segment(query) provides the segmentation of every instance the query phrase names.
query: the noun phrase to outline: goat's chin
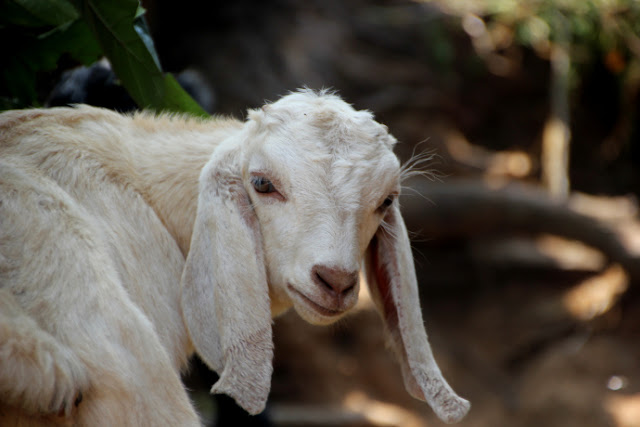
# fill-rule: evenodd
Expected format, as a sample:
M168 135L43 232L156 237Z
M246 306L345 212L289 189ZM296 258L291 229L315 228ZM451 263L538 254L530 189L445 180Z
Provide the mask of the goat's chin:
M339 314L331 315L330 316L321 314L315 310L304 307L297 303L294 303L294 308L297 313L307 322L311 324L321 326L328 325L335 322L344 316L345 312Z
M345 309L337 310L326 307L318 303L298 290L290 284L287 289L293 303L293 306L297 313L307 322L316 325L325 325L330 324L338 320L344 316L350 307L351 305Z

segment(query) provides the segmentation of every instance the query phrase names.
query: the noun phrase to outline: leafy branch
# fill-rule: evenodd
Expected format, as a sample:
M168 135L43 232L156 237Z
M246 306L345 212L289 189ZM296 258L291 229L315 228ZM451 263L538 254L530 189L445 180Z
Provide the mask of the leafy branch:
M172 76L163 72L144 18L144 11L137 0L6 0L0 6L0 41L10 50L4 54L8 62L3 68L0 77L0 109L40 105L43 97L39 90L45 81L66 65L89 64L106 55L121 83L140 107L163 111L185 112L200 116L208 115L180 86Z

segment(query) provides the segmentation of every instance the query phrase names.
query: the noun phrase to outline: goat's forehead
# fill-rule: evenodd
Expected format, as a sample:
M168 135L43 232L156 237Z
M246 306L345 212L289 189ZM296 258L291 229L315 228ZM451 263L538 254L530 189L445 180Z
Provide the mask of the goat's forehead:
M300 189L311 197L321 197L321 194L331 194L338 200L351 200L355 203L359 203L366 199L381 197L384 192L393 191L398 185L400 173L399 161L391 149L381 144L371 144L340 150L335 150L316 140L284 140L265 141L261 148L256 151L249 165L250 169L269 172L292 189Z
M329 143L321 138L267 138L258 146L251 150L254 165L260 163L271 169L285 168L300 171L300 169L317 169L329 171L334 174L351 173L354 169L364 171L384 169L386 173L399 169L399 162L392 150L382 144L367 143L363 144L357 144L352 141L348 144L341 145L336 141Z
M324 169L324 179L329 189L338 200L350 200L355 203L364 201L372 202L381 197L386 196L387 192L394 191L399 184L400 169L398 160L390 151L383 154L379 153L375 156L357 161L349 158L335 158L329 168Z
M309 90L300 90L283 97L274 103L266 106L262 111L271 111L275 113L301 113L305 115L322 111L332 110L346 116L350 115L371 117L371 114L366 111L356 111L353 107L338 96L334 94L323 91L317 92Z
M336 95L303 90L286 96L274 103L267 105L259 110L253 110L249 112L249 118L256 124L258 129L267 129L282 134L286 138L295 138L301 143L307 141L315 145L320 144L324 145L331 151L340 151L364 148L369 144L381 144L391 148L396 143L395 138L388 133L386 127L375 121L371 112L364 110L356 110Z
M256 132L251 151L254 156L254 163L272 171L282 170L289 174L294 174L296 181L311 184L311 180L320 180L331 190L364 190L370 182L391 186L398 180L399 163L392 150L395 140L387 131L386 127L375 121L372 114L367 111L358 111L335 95L305 91L301 91L286 96L262 109L249 111L250 127Z

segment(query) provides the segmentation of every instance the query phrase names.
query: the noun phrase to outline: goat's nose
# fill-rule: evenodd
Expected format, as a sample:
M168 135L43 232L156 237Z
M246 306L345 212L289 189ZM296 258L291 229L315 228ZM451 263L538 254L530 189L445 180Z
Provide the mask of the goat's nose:
M334 296L346 295L355 288L358 281L358 271L349 271L337 268L330 267L323 265L316 265L313 269L313 275L314 281L330 294Z

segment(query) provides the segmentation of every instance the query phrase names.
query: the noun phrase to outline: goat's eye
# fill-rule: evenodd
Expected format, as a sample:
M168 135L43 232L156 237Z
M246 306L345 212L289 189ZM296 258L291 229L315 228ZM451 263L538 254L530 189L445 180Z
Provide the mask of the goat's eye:
M394 196L390 195L389 195L378 208L379 210L383 210L387 208L392 204L394 200Z
M277 191L275 187L270 180L262 176L254 176L250 179L255 190L260 193L271 193Z

